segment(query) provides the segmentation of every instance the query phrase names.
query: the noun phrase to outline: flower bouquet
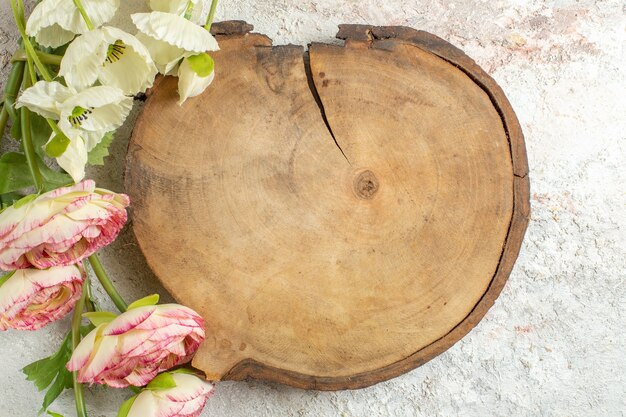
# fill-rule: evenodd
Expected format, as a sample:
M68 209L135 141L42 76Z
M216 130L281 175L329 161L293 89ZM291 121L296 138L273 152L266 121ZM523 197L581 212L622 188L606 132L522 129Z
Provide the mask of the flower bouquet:
M128 196L96 187L95 181L84 178L86 165L102 165L116 131L124 122L134 103L152 85L157 74L178 76L179 105L203 92L214 79L214 62L208 52L219 49L210 31L218 1L213 0L205 20L198 0L149 0L150 13L137 13L130 16L138 31L134 35L106 24L117 11L120 0L41 0L26 19L22 0L9 0L20 38L20 48L14 55L0 110L0 138L10 126L10 135L19 145L19 150L4 153L0 158L0 270L7 272L0 277L0 330L37 330L72 313L71 327L57 352L22 369L38 388L46 391L41 411L46 411L64 389L73 389L78 417L87 416L82 385L100 384L116 388L130 388L134 394L120 406L118 417L198 416L215 387L187 365L205 337L203 318L187 307L176 304L158 304L159 296L153 294L128 304L117 291L98 258L97 251L114 241L127 221ZM91 270L120 313L103 311L92 297L87 269Z

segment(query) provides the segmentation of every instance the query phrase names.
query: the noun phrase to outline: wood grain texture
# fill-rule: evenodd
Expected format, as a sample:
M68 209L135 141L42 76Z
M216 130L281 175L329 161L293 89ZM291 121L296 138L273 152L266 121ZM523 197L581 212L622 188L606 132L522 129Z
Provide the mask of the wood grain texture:
M479 322L500 292L515 262L528 220L529 194L526 158L522 133L514 113L499 86L461 51L433 35L408 28L341 25L338 37L345 40L345 46L312 44L307 53L299 46L271 46L271 41L240 21L215 26L221 49L216 55L216 81L203 95L177 106L176 79L164 78L154 87L133 132L127 159L126 188L133 201L133 229L150 266L175 299L202 313L207 323L207 339L192 362L211 379L265 379L303 388L330 390L365 387L413 369L450 347Z

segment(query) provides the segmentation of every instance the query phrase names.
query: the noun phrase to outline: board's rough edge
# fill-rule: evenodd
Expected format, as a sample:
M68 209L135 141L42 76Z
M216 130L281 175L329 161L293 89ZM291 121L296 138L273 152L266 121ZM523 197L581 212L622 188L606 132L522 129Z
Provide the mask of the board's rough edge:
M242 360L223 376L222 380L245 380L250 379L276 382L303 389L327 391L364 388L396 377L418 367L444 352L466 335L481 320L500 294L511 272L520 250L530 216L530 190L525 142L520 124L504 92L490 76L462 51L446 41L430 33L400 26L385 26L381 27L365 25L344 24L339 26L337 38L345 40L346 48L350 42L367 43L368 47L385 48L385 41L404 41L443 59L463 72L485 91L501 118L509 143L513 169L513 208L511 220L496 272L484 294L469 314L446 335L399 361L378 369L345 377L326 377L303 374L269 366L251 359ZM244 36L252 30L252 26L242 21L228 21L214 24L211 31L216 35L235 36ZM126 176L128 181L129 167L127 163Z

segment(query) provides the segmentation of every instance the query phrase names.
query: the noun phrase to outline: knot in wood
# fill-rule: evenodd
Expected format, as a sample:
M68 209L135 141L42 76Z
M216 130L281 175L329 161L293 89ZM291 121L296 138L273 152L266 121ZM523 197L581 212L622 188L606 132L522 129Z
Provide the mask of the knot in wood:
M356 177L354 181L354 190L356 195L361 199L371 199L375 194L378 190L379 186L379 181L371 170L366 170L359 173Z

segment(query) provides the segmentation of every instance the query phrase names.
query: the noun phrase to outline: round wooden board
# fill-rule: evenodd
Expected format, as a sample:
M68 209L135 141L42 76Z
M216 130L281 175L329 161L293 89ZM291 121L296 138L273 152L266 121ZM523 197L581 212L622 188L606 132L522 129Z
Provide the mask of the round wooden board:
M493 80L461 51L431 34L407 28L342 25L338 35L346 45L311 44L307 54L301 46L273 46L266 36L247 32L252 28L243 22L225 22L214 26L222 50L214 54L217 79L203 95L177 106L177 79L165 77L153 88L135 128L128 151L126 187L133 203L133 228L150 268L178 301L198 311L206 320L207 338L192 363L212 380L253 378L280 382L303 388L329 390L365 387L413 369L450 347L476 325L500 293L517 256L529 216L529 187L525 149L520 126L505 96Z

